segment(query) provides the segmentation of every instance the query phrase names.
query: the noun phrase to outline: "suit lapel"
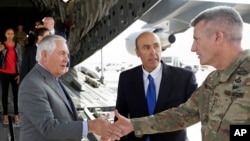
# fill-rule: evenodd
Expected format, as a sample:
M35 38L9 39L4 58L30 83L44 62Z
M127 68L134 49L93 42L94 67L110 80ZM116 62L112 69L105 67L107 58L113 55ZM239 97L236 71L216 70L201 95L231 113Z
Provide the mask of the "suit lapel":
M44 78L44 82L55 91L57 95L61 98L66 105L68 109L73 115L75 118L76 116L74 110L75 109L72 109L68 102L66 98L60 89L60 88L54 77L44 68L38 64L36 64L36 66L38 69L38 70ZM70 99L72 102L71 98Z
M166 102L166 98L167 100L173 86L171 71L170 71L168 66L165 63L161 62L163 67L162 72L162 76L160 84L159 92L157 101L155 111L156 114L158 111L158 107L161 105L165 105L162 103Z
M143 73L142 66L139 66L136 71L136 73L131 73L135 75L134 76L133 78L135 83L134 86L136 87L138 87L131 91L133 91L137 90L139 91L135 93L135 98L142 102L143 103L139 103L141 107L141 111L140 112L145 114L146 115L150 114L148 112L147 104L146 93L144 87Z
M63 95L63 97L63 99L69 110L75 115L77 115L77 112L76 112L74 104L70 96L66 90L64 86L62 83L61 81L62 86L63 85L63 89L62 87L63 91L67 92L68 98L68 99L65 97L64 96L65 95L60 92L59 95ZM72 104L72 106L71 106L69 102L73 103ZM62 80L57 80L60 81Z

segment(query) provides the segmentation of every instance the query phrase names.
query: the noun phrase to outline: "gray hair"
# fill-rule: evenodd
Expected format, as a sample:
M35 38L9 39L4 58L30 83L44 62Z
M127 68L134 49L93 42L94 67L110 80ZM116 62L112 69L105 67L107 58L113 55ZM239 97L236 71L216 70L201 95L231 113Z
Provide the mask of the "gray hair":
M66 41L63 37L56 35L49 35L45 37L44 37L38 45L37 50L36 57L36 61L38 61L38 63L41 59L41 54L43 50L46 50L49 54L53 54L52 53L56 48L56 41L62 41L66 43Z
M234 8L227 6L219 6L211 8L205 10L199 14L191 21L190 26L194 26L201 21L204 20L206 25L209 23L213 24L211 26L207 28L207 33L210 34L208 33L215 30L219 30L223 32L228 40L233 40L231 41L237 40L237 41L242 39L243 21L238 11L237 12Z

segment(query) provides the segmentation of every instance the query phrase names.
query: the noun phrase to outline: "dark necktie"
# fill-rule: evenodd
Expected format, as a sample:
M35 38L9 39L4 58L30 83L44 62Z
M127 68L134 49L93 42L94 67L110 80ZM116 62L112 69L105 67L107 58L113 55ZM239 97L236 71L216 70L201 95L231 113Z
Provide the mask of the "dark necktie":
M149 115L152 115L154 111L156 103L156 91L153 77L149 74L148 76L149 82L146 95L147 99L147 102ZM147 136L146 141L150 141L149 136L148 138Z
M74 106L74 105L67 92L64 87L60 81L61 80L57 80L58 84L60 87L67 100L67 101L70 106L72 112L73 112Z

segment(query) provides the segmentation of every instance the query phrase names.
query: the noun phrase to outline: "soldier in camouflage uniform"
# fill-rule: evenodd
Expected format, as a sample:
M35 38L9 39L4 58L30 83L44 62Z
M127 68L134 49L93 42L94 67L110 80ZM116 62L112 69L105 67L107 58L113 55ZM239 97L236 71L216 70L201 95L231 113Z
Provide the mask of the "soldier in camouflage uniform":
M167 110L155 115L141 118L127 119L123 117L116 111L115 113L118 119L118 121L114 124L123 129L123 134L129 133L133 130L137 137L146 134L151 134L179 130L190 126L200 121L201 123L202 141L229 141L229 133L230 125L250 124L250 51L248 50L243 51L241 44L243 25L242 18L236 10L230 7L224 6L213 7L202 12L192 20L191 24L194 28L194 40L191 51L196 52L199 57L201 65L210 65L216 68L216 70L210 73L201 86L201 87L196 90L188 101L178 107Z

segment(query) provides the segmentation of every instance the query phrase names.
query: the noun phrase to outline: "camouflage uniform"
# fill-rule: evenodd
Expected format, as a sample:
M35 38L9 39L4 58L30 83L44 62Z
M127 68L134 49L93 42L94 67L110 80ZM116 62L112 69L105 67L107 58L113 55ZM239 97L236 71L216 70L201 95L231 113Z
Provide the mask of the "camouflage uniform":
M202 141L229 141L229 129L230 125L235 124L250 124L250 50L247 50L240 54L240 55L227 69L220 71L217 70L210 73L200 88L195 91L190 99L185 103L176 108L171 109L160 113L153 116L141 118L136 118L131 120L133 125L136 136L140 136L143 134L151 134L155 133L173 131L188 127L189 126L200 121L202 126L201 133L202 131Z

